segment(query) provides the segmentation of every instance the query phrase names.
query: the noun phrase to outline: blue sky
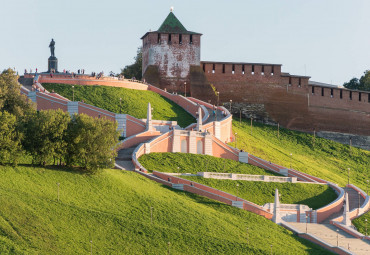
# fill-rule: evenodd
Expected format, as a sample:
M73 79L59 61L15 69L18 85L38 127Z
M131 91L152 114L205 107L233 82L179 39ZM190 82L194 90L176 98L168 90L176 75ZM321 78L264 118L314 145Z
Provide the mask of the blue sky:
M283 64L283 71L293 74L310 75L312 80L340 85L353 77L360 77L365 70L370 69L370 0L264 0L259 1L243 0L224 1L218 0L138 0L134 1L120 0L73 0L13 0L2 2L0 8L0 22L2 26L0 45L0 70L13 66L21 72L25 69L47 70L47 60L50 55L48 45L52 37L56 42L55 53L59 60L59 68L74 71L82 67L88 71L119 72L124 66L133 62L137 47L141 45L140 37L151 29L156 31L168 14L171 6L174 6L174 13L188 30L203 33L202 40L201 59L209 61L259 62Z

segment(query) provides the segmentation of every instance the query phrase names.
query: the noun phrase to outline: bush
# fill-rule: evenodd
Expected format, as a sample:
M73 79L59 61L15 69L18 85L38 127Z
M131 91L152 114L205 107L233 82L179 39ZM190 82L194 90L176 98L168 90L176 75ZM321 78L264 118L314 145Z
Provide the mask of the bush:
M18 159L22 152L22 150L19 133L16 128L16 117L8 112L0 112L0 164L5 164L10 163L16 165L18 161Z

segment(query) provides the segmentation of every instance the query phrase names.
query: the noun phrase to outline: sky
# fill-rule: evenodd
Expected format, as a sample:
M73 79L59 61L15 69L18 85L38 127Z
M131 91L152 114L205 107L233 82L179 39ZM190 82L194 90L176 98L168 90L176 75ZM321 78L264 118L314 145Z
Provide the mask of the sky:
M42 71L47 71L47 60L50 55L49 44L52 37L56 41L55 54L58 59L59 70L76 71L83 68L88 72L118 72L125 66L133 63L137 48L142 44L140 37L150 30L157 30L170 11L170 7L174 6L174 13L186 29L203 34L201 41L201 60L208 61L270 63L283 65L282 70L291 74L312 76L310 80L340 85L354 77L360 77L364 71L370 69L370 0L231 0L129 0L12 0L1 2L0 9L1 36L0 41L0 70L11 67L23 74L24 68Z

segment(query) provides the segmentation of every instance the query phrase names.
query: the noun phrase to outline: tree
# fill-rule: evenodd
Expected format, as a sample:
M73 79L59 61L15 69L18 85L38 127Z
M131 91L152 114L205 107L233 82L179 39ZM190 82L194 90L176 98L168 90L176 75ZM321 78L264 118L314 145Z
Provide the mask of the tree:
M344 87L350 89L357 90L370 91L370 70L366 70L368 71L365 71L363 76L360 77L360 79L354 78L353 77L350 81L343 84Z
M28 115L25 119L23 131L25 135L23 142L24 147L29 154L33 157L33 162L39 164L45 163L52 159L53 159L55 164L57 160L62 161L65 157L67 146L65 136L70 118L69 114L64 112L61 110L47 110L45 111L35 112Z
M139 47L137 50L137 54L135 58L134 56L135 61L133 64L125 66L124 69L121 69L121 75L122 75L127 78L131 78L135 77L137 80L141 80L142 76L142 47Z
M119 134L117 130L117 123L104 119L95 119L84 114L80 114L78 115L74 115L68 127L67 134L67 164L70 166L79 166L83 169L91 173L93 173L100 169L113 166L115 156L116 156L115 146L118 142L118 138Z
M16 165L20 156L22 153L21 141L21 137L17 129L16 116L12 115L7 112L0 112L0 164L5 164L10 163Z
M3 71L0 75L0 111L7 111L8 113L16 115L18 117L32 110L32 106L31 106L29 101L26 96L22 95L20 92L21 85L18 82L18 78L14 71L9 69Z

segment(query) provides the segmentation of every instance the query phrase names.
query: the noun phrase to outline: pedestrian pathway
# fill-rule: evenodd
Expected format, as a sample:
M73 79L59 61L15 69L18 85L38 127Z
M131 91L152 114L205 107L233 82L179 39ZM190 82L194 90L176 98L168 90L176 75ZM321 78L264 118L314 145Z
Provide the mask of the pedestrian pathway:
M334 246L338 246L343 248L348 249L355 254L360 255L370 254L370 243L368 240L364 240L358 239L330 224L323 224L307 223L307 233L315 236ZM289 222L288 224L301 232L306 233L306 223L295 223Z
M127 170L132 171L135 169L133 164L132 161L132 154L136 147L137 146L129 148L119 150L118 153L118 154L115 160L117 165L123 170Z
M350 211L356 208L359 208L364 202L364 198L361 196L359 196L357 191L350 187L344 187L346 188L342 188L348 193L349 201L349 209ZM337 213L333 214L327 218L327 219L322 222L324 224L330 224L330 221L343 215L344 208L343 208Z

